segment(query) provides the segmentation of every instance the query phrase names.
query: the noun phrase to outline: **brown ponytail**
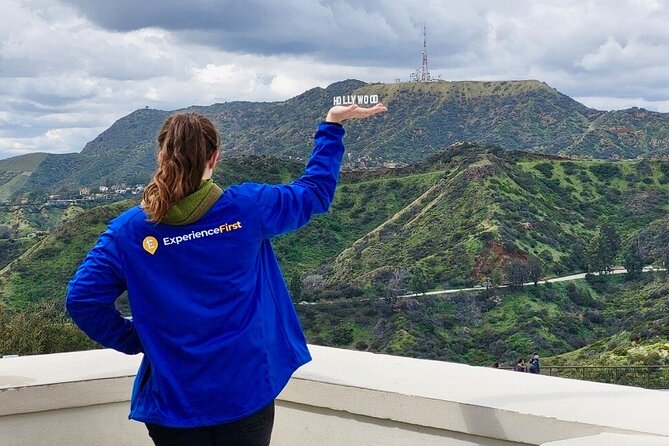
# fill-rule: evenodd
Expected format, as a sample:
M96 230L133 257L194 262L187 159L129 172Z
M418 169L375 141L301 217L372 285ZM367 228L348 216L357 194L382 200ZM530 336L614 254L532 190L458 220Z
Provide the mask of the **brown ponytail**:
M158 135L158 165L157 170L144 192L142 206L152 222L160 222L173 204L197 190L200 185L207 162L218 148L219 144L219 135L210 120L201 115L193 113L171 115L164 123Z

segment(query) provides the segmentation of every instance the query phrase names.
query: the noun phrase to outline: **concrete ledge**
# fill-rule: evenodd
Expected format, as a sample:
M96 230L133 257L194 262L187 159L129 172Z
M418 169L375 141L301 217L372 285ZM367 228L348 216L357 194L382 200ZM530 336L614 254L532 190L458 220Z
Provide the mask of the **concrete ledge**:
M638 433L669 436L669 428L664 410L669 402L669 394L664 392L514 372L435 361L421 360L312 346L313 362L301 368L280 396L284 400L394 421L512 442L539 445L551 441L593 435L603 432Z
M420 360L315 346L309 346L315 360L299 370L278 398L273 445L316 444L326 446L358 444L492 446L525 445L575 446L604 444L615 445L620 437L641 440L669 442L669 425L666 421L669 393L664 392L527 374L435 361ZM90 351L39 356L0 359L0 437L2 445L63 445L68 444L123 445L147 445L148 436L140 423L127 421L128 403L133 377L142 357L125 355L109 350Z
M75 352L0 359L0 416L86 406L118 402L128 402L129 392L142 356L127 356L111 350L93 350L84 352Z
M628 435L603 433L595 436L584 437L547 443L541 446L666 446L668 442L666 437L649 436L639 435Z

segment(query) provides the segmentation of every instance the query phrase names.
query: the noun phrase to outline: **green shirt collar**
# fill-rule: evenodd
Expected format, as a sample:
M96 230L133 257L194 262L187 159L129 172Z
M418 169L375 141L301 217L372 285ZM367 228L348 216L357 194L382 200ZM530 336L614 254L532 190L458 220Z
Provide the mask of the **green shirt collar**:
M200 219L209 210L222 194L222 189L214 183L210 178L202 181L198 190L180 200L176 204L172 205L161 222L162 223L173 225L184 225L192 223Z

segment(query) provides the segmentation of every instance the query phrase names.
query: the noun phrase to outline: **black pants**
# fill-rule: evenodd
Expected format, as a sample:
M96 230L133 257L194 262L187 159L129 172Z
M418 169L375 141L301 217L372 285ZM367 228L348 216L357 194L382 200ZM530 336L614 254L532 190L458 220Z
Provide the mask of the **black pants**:
M243 419L231 423L195 428L173 428L147 423L149 434L156 446L268 446L270 442L274 419L274 400L269 405L257 412Z

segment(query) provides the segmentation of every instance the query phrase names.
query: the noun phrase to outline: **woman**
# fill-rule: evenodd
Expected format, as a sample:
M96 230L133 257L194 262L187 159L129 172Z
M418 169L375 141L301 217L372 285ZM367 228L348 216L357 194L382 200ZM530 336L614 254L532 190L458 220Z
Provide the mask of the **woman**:
M539 353L535 352L529 361L529 372L535 374L540 374L540 366Z
M333 106L315 132L315 147L303 176L289 185L270 186L246 182L223 191L210 180L219 155L219 137L210 120L195 114L178 114L167 119L158 136L158 169L145 191L143 203L114 219L84 260L68 286L67 309L77 325L96 342L127 354L145 353L132 392L130 418L145 422L155 445L269 445L274 415L274 400L297 368L312 359L269 239L307 224L312 215L327 211L333 198L343 154L344 119L368 117L387 110L381 103L371 108ZM114 300L127 289L133 320L124 319L114 307Z

